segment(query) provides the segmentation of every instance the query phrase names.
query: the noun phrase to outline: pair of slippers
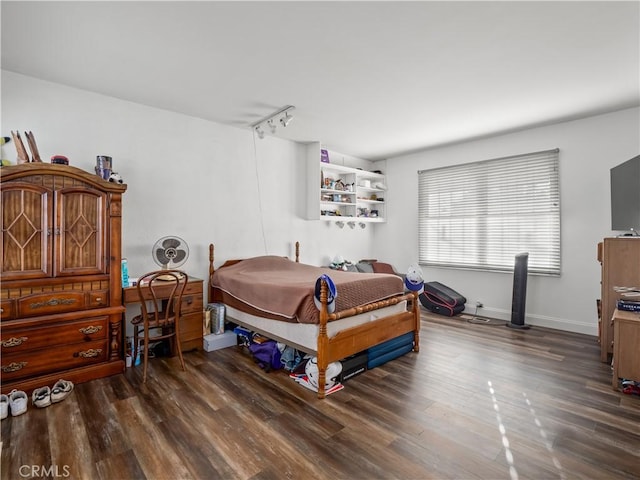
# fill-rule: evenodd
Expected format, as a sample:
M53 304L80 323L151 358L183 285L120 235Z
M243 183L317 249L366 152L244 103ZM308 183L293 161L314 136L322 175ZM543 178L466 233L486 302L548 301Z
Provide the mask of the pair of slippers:
M72 382L61 379L56 382L51 389L47 386L35 389L32 394L32 402L36 407L41 408L47 407L53 403L57 403L63 400L73 392L74 385Z

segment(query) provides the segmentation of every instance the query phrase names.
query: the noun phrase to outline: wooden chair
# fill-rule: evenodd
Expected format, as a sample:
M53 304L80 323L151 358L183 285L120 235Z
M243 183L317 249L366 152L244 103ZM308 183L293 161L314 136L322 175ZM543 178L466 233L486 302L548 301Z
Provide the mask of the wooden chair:
M185 366L180 344L180 336L179 323L183 292L188 281L187 273L177 270L162 270L147 273L138 279L137 289L141 305L141 314L132 319L134 330L133 360L135 360L138 354L140 333L143 333L144 345L143 352L144 356L143 377L143 383L146 383L149 347L150 343L170 338L173 352L177 351L183 371L185 371Z

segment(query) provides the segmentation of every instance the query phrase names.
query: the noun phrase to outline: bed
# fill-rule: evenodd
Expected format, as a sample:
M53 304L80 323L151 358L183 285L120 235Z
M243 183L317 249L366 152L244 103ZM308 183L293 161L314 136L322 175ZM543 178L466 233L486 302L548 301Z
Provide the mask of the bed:
M409 332L414 334L414 352L419 352L419 337L420 319L417 292L405 293L403 280L396 275L343 272L299 263L299 243L296 241L295 260L276 256L267 256L228 260L217 269L214 268L214 244L209 246L209 279L208 302L225 304L227 320L310 354L317 356L319 375L318 398L325 398L324 387L328 363L337 361ZM327 304L328 288L326 280L321 280L319 310L314 301L316 280L323 274L329 275L337 289L334 312L330 314Z

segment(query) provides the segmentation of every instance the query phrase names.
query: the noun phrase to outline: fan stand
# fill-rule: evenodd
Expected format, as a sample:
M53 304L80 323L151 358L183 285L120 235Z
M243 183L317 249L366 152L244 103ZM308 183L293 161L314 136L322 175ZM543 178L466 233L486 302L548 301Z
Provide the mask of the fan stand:
M174 276L170 274L165 274L167 275L160 275L155 279L162 281L170 281L174 280ZM180 273L181 274L177 274L178 277L181 281L184 277L184 275ZM163 265L163 270L168 270L167 265Z

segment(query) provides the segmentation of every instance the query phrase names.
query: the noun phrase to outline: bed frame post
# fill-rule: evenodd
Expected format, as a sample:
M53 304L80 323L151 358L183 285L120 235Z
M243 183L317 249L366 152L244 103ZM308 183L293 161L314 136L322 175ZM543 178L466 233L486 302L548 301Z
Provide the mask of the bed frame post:
M326 280L322 279L321 281L320 298L321 308L319 314L319 325L317 363L319 375L318 376L318 398L321 399L325 398L326 371L328 364L328 350L329 340L327 332L328 310L327 304L328 298L328 288Z
M209 246L209 267L208 288L207 297L208 303L212 303L212 298L211 279L214 272L214 246L212 242Z
M299 263L300 245L299 241L296 241L295 246L295 262L298 263Z

